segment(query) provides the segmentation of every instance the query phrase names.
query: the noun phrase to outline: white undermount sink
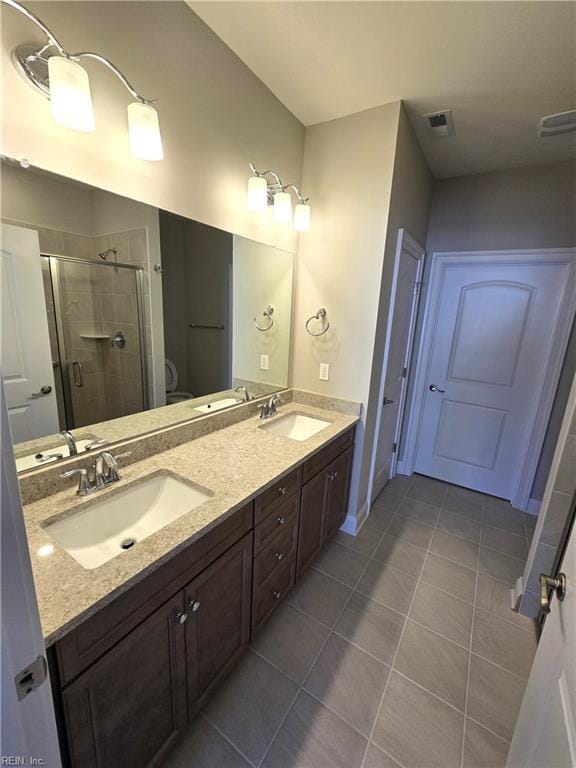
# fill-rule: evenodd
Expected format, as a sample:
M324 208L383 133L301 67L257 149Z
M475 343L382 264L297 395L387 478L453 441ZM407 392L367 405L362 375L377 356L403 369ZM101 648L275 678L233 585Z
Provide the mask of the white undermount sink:
M132 547L167 525L201 505L213 495L210 491L184 481L169 473L161 472L143 481L132 483L98 499L98 494L67 516L45 527L47 533L86 569L94 569Z
M297 413L291 413L283 416L281 415L274 417L269 421L261 425L259 428L272 434L287 437L294 440L301 441L306 440L319 432L330 424L330 422L306 415Z
M209 413L230 407L231 406L236 405L244 401L238 398L223 398L223 399L211 402L201 406L196 406L194 410L204 413Z

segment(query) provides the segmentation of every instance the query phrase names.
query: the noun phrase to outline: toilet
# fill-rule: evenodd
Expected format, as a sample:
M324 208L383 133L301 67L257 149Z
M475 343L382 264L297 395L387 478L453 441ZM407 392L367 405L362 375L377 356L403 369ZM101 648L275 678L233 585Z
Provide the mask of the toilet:
M167 405L174 404L188 400L194 397L191 393L185 392L177 391L178 381L178 373L175 365L170 359L165 359L165 380L166 402Z

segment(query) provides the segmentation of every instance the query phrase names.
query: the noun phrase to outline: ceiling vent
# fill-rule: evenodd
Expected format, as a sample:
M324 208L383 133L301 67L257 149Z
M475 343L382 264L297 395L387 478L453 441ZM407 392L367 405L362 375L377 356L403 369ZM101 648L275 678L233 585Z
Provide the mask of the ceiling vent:
M450 137L455 135L454 125L451 111L450 109L446 109L422 115L422 118L425 122L428 134L439 138L446 137Z
M539 136L544 137L562 134L570 132L576 131L576 109L543 117L539 122L538 131Z

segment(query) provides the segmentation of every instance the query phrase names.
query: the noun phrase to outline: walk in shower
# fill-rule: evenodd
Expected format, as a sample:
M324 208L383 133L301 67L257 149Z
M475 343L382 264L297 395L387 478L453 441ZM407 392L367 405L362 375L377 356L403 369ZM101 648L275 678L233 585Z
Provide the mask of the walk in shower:
M146 364L143 306L143 269L129 264L81 259L73 257L43 254L41 260L60 429L72 429L140 412L149 408Z

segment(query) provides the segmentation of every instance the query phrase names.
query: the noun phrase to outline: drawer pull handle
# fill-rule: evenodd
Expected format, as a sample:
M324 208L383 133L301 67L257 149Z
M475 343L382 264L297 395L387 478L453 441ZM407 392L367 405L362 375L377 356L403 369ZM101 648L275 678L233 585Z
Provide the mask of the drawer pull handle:
M285 521L286 523L286 518L282 517L279 517L275 519L279 520L278 521L278 525L284 525Z
M284 556L282 553L278 552L276 552L274 556L276 560L277 559L279 561L283 560Z
M280 599L281 595L281 592L277 591L274 591L272 594L273 597L276 601Z
M287 492L287 488L283 486L282 486L278 488L278 491L280 495L285 495Z
M185 623L188 617L187 613L179 611L176 614L176 619L177 623L181 624Z
M193 612L199 611L198 610L200 606L200 602L198 601L191 601L189 604L189 606Z

